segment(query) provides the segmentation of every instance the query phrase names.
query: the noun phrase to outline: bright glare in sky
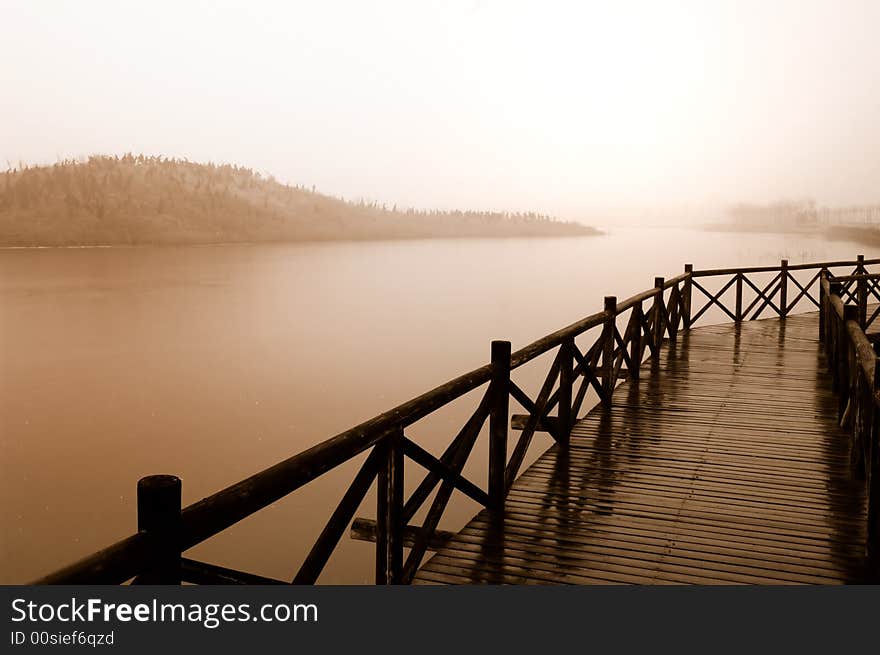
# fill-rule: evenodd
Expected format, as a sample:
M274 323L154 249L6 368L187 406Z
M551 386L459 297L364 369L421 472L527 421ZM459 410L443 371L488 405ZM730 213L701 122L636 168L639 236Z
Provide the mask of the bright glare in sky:
M4 90L0 113L0 161L40 163L95 153L141 152L242 164L335 195L422 207L533 210L586 219L603 212L809 197L828 204L880 202L880 1L511 2L507 1L428 2L169 2L5 0L0 7L0 75Z

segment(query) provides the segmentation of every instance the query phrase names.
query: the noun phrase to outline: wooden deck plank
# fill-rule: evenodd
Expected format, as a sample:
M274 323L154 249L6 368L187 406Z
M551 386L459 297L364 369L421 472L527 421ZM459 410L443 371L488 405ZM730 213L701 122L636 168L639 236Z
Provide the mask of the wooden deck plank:
M725 543L719 543L716 532L703 532L693 529L688 531L681 531L676 534L675 544L683 550L698 553L705 552L723 554L746 560L756 560L762 562L781 562L808 567L812 571L832 570L837 571L852 568L853 561L835 557L828 547L808 548L787 542L763 541L751 535L725 535ZM533 547L539 547L543 544L564 542L585 543L621 541L636 544L668 545L669 530L657 521L642 524L632 521L612 523L592 522L584 529L573 528L569 525L562 536L551 526L545 534L539 531L545 526L537 526L527 520L517 520L515 514L507 514L503 541L526 541ZM472 535L476 538L482 538L483 532L493 527L475 522L460 533L463 537ZM744 549L742 544L747 544L748 548Z
M790 317L692 329L663 351L661 360L644 366L640 379L617 388L611 408L595 407L573 427L569 449L550 448L515 481L501 515L481 512L419 570L415 582L426 584L486 583L509 584L800 584L834 584L858 581L862 573L865 515L863 484L851 475L849 439L837 424L837 403L817 338L817 313Z

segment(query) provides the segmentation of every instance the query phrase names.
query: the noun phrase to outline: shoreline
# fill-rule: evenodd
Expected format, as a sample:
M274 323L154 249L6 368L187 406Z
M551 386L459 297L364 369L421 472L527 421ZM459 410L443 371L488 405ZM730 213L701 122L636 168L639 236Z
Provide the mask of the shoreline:
M729 233L794 235L812 237L834 241L847 241L870 247L880 247L880 225L876 226L867 225L865 226L845 225L823 226L815 229L807 228L798 228L792 227L787 229L783 227L771 228L762 228L758 227L750 228L727 224L702 224L699 229L710 232Z
M459 240L475 241L484 240L530 239L557 239L597 237L608 236L610 232L591 227L592 232L576 234L495 235L463 236L429 236L373 238L329 239L311 239L280 241L229 241L207 242L162 242L125 244L127 243L61 245L0 245L0 251L9 250L37 250L139 248L170 247L203 247L220 246L326 244L343 243L381 243L444 240L442 241Z

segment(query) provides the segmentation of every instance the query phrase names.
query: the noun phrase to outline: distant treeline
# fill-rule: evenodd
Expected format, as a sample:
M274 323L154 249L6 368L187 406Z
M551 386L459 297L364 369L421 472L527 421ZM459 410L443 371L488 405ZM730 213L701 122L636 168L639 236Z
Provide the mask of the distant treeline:
M541 214L463 211L431 211L391 208L372 202L351 202L318 193L313 189L283 184L250 169L233 165L199 164L180 159L128 154L120 156L93 156L84 161L67 160L48 166L12 168L0 175L0 246L35 246L200 243L476 237L555 236L596 234L595 229L575 223L562 222Z
M880 223L880 205L876 204L855 205L831 207L818 205L813 199L799 201L781 201L765 204L740 203L731 207L727 212L732 224L749 228L798 228L809 229L817 226L832 225L868 226L877 227Z

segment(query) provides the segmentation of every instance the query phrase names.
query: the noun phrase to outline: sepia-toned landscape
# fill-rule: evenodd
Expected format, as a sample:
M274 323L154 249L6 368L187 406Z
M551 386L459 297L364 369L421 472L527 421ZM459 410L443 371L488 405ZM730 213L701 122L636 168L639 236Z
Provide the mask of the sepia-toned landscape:
M872 2L495 2L159 2L146 5L12 0L0 6L0 58L6 97L0 112L0 366L0 582L10 585L545 584L850 585L880 581L880 297L880 87L879 4Z

